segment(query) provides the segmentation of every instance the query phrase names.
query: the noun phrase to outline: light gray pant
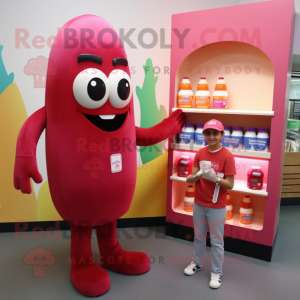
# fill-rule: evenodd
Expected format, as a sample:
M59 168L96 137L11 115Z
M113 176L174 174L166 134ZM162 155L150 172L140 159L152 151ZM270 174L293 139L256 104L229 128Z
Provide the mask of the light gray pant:
M207 207L200 205L195 202L193 210L193 220L195 236L194 241L194 257L193 259L196 264L202 267L204 259L206 244L207 225L209 226L210 230L211 251L212 255L212 272L222 275L222 268L224 257L224 242L223 238L224 234L224 228L226 216L226 208L213 208Z

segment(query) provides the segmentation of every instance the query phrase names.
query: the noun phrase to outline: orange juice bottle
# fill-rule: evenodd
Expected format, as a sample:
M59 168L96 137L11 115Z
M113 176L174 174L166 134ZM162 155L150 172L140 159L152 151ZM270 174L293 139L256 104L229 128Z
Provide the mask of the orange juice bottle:
M180 88L178 95L178 108L192 108L193 106L193 96L192 87L188 77L184 77L181 83Z
M242 205L240 209L240 215L239 219L240 223L245 224L251 224L253 221L253 211L251 202L250 197L251 196L245 196L243 200Z
M219 78L215 87L215 91L213 94L213 109L227 109L228 107L228 96L227 87L225 81L223 77L219 77Z
M186 193L184 199L184 210L188 212L193 212L194 201L195 195L195 190L193 185L189 185L186 191Z
M230 194L228 193L227 192L226 208L226 220L228 220L232 219L233 213L233 207L231 201Z
M195 108L204 109L209 109L210 107L210 94L209 89L206 78L202 76L197 86L197 91L195 94Z

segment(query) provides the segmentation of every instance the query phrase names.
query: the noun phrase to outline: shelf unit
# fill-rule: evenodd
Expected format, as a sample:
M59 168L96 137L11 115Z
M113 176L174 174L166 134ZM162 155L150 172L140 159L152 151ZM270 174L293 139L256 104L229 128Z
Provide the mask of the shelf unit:
M177 28L181 33L186 28L191 28L185 39L185 47L180 47L176 34L172 32L169 115L176 109L178 90L183 77L188 76L194 91L201 76L206 76L212 97L214 84L219 76L224 76L228 88L229 100L227 110L209 109L181 109L187 114L187 123L202 124L213 118L219 119L226 126L236 126L262 128L267 128L270 133L270 152L231 151L236 160L245 161L248 169L240 170L236 177L234 189L228 193L232 196L234 209L233 219L226 222L225 229L226 240L225 250L269 261L271 260L278 225L280 201L280 190L282 177L283 145L286 133L288 94L288 86L292 55L295 14L293 0L278 0L172 15L172 28ZM178 144L174 138L169 140L168 179L167 212L167 235L185 239L186 233L191 236L193 227L192 214L183 211L183 198L188 185L185 179L177 176L174 166L181 154L192 156L202 147ZM265 179L262 191L247 189L245 172L257 163L264 166ZM250 194L254 211L254 222L250 225L240 224L238 210L245 194ZM198 39L210 28L214 28L215 33L210 32L203 38ZM280 50L277 46L280 39ZM268 23L264 22L268 15ZM228 34L222 34L229 29ZM278 33L275 37L273 31Z

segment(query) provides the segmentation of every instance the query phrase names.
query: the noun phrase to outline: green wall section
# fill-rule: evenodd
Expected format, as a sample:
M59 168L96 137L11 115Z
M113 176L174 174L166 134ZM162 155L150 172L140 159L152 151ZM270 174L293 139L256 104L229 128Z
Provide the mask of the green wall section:
M138 86L136 88L136 93L139 100L141 111L141 117L140 128L148 128L160 123L163 119L167 117L167 113L165 108L162 104L159 109L157 108L155 86L158 80L158 76L154 76L152 60L148 58L145 65L143 67L145 74L145 76L142 88ZM140 147L140 152L142 163L145 164L150 161L162 155L162 143L159 143L153 146L144 147Z
M12 83L13 83L14 77L14 73L7 74L3 61L2 56L3 45L0 45L0 96L4 90Z

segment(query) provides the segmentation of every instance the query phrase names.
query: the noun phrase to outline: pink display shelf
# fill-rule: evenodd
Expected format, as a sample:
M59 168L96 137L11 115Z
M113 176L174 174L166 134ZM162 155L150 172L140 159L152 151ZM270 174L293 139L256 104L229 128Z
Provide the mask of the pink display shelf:
M211 94L218 77L223 75L227 84L229 96L228 111L186 109L187 123L202 124L212 118L219 119L224 125L263 128L268 128L270 132L270 142L269 153L263 155L255 153L234 153L237 166L236 187L230 192L234 208L234 218L226 222L225 231L225 250L269 261L271 260L278 224L282 175L288 106L289 85L292 55L295 15L293 0L276 0L270 1L173 15L172 18L170 92L170 113L177 108L177 95L182 77L189 76L194 93L201 75L207 78ZM184 180L176 177L176 163L182 152L193 157L198 149L193 147L189 148L182 146L173 138L169 142L168 177L173 179L168 181L167 216L167 234L178 238L191 239L192 227L192 214L184 211L182 203L187 184ZM247 171L253 165L261 166L265 174L263 190L261 194L244 190ZM250 225L241 225L238 220L238 210L245 194L251 195L254 212L254 222ZM184 40L180 42L176 33L183 32L190 28Z

